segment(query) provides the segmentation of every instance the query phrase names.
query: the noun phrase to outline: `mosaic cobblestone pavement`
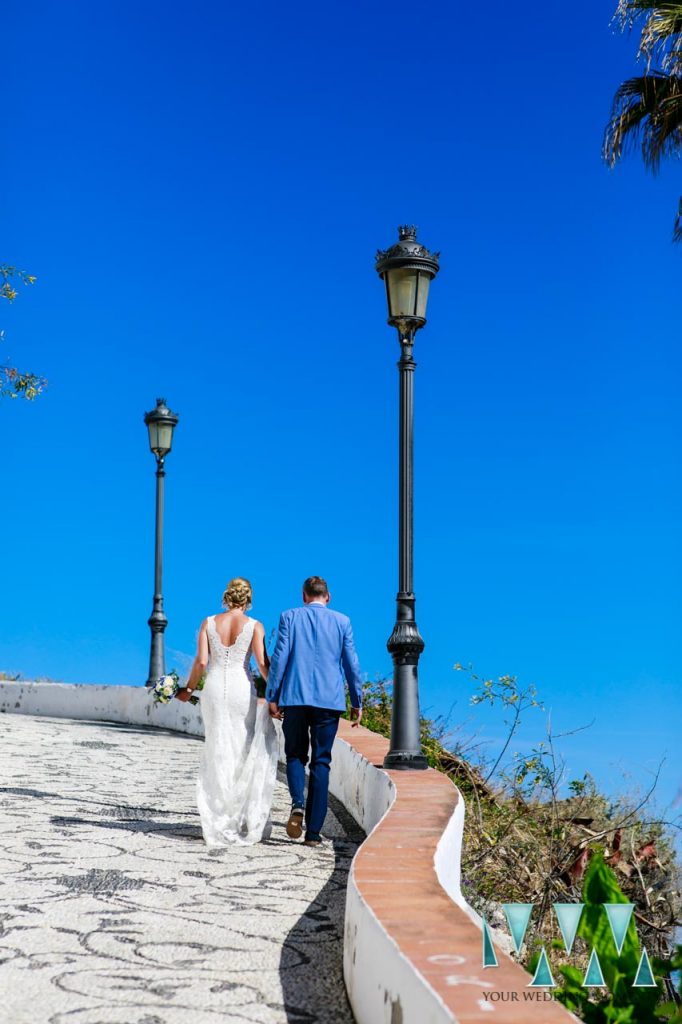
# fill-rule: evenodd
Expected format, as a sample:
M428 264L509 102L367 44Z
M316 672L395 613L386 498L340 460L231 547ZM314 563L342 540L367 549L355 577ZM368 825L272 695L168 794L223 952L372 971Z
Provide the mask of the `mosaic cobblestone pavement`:
M333 802L323 831L333 840L326 849L307 848L288 839L284 827L290 802L281 778L276 787L272 838L253 847L208 851L203 840L193 796L202 740L165 730L96 722L2 714L0 724L0 1021L12 1024L227 1024L238 1021L259 1024L349 1024L353 1020L342 981L342 945L345 890L350 862L362 835L340 804Z

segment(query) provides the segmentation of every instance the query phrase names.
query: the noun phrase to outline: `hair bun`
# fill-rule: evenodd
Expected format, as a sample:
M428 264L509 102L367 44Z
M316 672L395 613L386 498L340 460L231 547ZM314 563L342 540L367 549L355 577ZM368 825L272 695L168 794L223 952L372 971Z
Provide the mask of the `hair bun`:
M251 605L252 599L252 587L248 579L240 577L235 577L229 581L223 595L223 604L230 608L245 608Z

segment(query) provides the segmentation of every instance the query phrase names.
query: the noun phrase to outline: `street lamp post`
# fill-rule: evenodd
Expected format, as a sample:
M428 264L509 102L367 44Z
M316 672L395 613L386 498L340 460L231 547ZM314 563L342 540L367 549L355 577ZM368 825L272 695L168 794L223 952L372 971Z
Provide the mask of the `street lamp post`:
M159 398L155 409L145 414L144 421L148 428L150 449L156 458L156 509L155 532L155 575L153 609L148 624L151 630L151 642L149 676L145 686L150 687L165 673L164 634L168 621L163 611L162 574L165 458L171 449L174 429L178 421L178 416L169 410L164 399Z
M416 331L426 324L426 307L430 282L439 270L439 253L431 253L417 242L415 226L400 226L399 241L387 250L376 252L376 270L385 282L389 315L387 323L397 328L401 354L398 364L400 383L399 444L399 585L396 623L387 644L394 664L393 700L390 747L384 761L384 767L395 769L425 769L428 764L421 747L418 684L418 662L425 645L415 621L415 595L413 589L413 388L415 364L413 352Z

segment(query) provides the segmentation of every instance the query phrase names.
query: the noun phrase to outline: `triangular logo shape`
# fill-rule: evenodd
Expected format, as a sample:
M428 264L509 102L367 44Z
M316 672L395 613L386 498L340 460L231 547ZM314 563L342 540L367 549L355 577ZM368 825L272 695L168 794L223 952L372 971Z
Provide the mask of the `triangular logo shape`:
M533 907L533 903L522 904L515 903L511 904L503 904L503 908L512 937L516 954L520 952L528 926Z
M634 908L634 904L630 903L605 903L604 905L609 921L617 952L620 956L624 942L628 927Z
M584 987L605 987L606 985L596 949L593 948L585 975L582 983Z
M555 903L553 906L556 914L566 951L570 955L577 931L584 905L583 903Z
M643 948L635 978L633 983L633 987L658 987L654 977L647 952L645 948Z
M483 917L483 967L497 967L498 963L495 951L486 919Z
M534 976L528 987L555 987L556 984L553 978L544 945L541 950L540 956Z

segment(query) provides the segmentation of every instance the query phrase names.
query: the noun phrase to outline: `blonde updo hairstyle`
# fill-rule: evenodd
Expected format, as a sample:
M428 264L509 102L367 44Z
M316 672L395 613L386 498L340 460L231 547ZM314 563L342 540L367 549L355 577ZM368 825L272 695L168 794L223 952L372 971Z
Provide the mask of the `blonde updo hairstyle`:
M230 580L224 592L222 602L225 607L229 609L236 608L246 610L251 607L252 597L252 588L248 579L240 577L236 577Z

